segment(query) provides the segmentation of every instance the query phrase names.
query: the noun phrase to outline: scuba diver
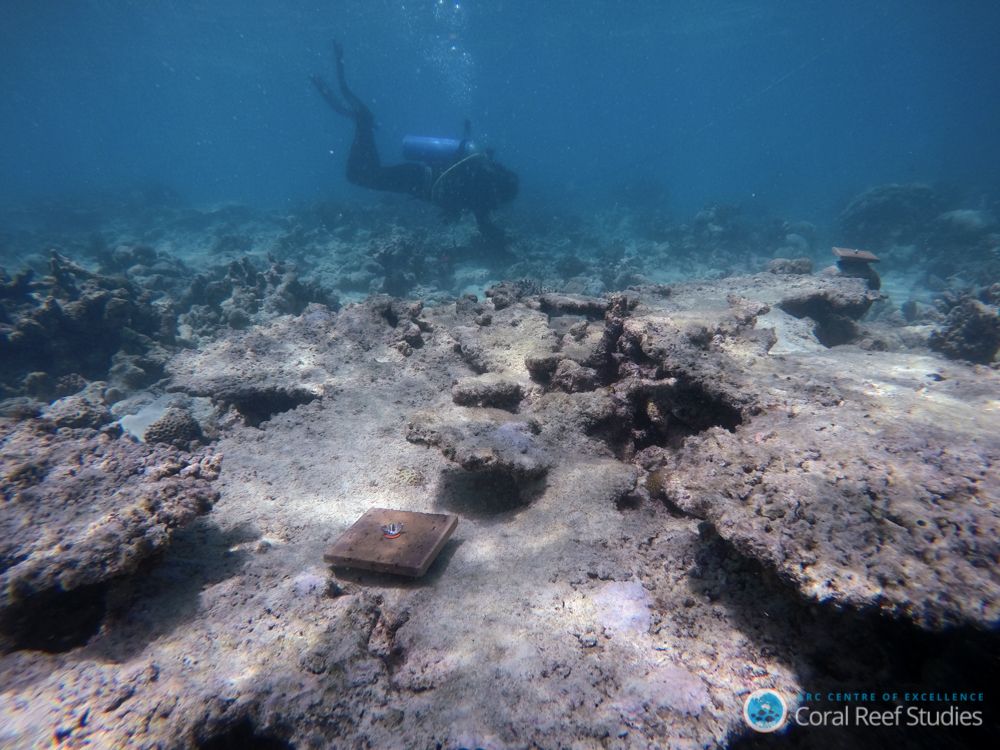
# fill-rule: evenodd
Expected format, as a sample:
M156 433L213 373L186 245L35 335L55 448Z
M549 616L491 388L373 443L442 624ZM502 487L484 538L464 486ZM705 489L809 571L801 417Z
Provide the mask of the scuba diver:
M466 120L462 140L410 136L404 137L403 153L408 162L386 166L381 164L374 137L374 116L366 105L350 90L345 77L342 46L335 40L334 49L337 77L342 100L337 97L321 76L313 75L311 80L321 96L336 113L354 120L355 132L347 162L346 175L349 182L370 189L408 194L433 203L443 209L446 220L456 221L466 209L474 214L480 231L487 238L503 238L503 232L492 223L490 213L498 207L513 200L518 192L518 176L495 161L491 150L478 148L471 140L471 124Z

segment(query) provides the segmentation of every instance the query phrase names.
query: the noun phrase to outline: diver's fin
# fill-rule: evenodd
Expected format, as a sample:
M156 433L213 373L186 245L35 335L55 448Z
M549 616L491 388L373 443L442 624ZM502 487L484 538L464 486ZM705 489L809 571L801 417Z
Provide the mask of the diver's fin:
M321 76L315 74L310 76L310 80L318 92L333 110L339 114L346 117L353 118L355 114L350 110L341 102L337 98Z
M365 124L374 125L374 117L368 108L351 90L347 83L343 58L343 48L339 41L333 40L333 46L338 82L341 94L351 112L351 116Z

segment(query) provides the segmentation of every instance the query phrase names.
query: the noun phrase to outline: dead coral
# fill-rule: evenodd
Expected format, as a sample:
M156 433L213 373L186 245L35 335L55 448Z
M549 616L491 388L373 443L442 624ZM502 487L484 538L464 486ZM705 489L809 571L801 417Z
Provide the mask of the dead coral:
M531 422L520 420L505 412L491 409L477 409L461 421L444 421L435 415L418 413L409 422L407 437L409 441L438 447L446 457L470 471L500 472L518 481L539 478L547 472L552 461L536 437L539 428Z
M281 314L300 315L310 303L319 303L335 309L339 306L338 299L314 282L302 282L293 263L271 259L265 270L259 270L248 256L210 273L197 275L178 303L180 331L184 337L212 336L221 325L242 330L254 322Z
M459 379L452 388L452 398L455 403L464 406L486 406L510 410L514 410L524 395L521 386L516 382L488 372L482 376Z
M931 335L930 343L931 348L953 359L961 359L980 364L989 364L994 361L1000 348L1000 314L995 307L986 305L970 297L966 297L950 310L942 328Z
M0 421L0 435L5 447L0 459L0 483L5 501L0 508L0 611L43 592L56 589L66 592L133 572L141 561L167 546L174 531L210 508L218 495L210 484L218 475L220 459L209 453L183 454L171 448L146 446L112 434L85 429L57 429L47 420L31 420L15 424Z
M56 400L45 411L45 416L61 427L87 427L96 429L111 421L112 417L110 410L104 400L103 393L106 383L98 382L90 385L79 393Z
M164 311L152 304L151 296L125 278L102 275L88 270L53 251L49 260L50 274L36 281L27 273L7 283L7 292L0 297L0 397L23 394L29 386L37 391L36 383L26 385L23 379L31 373L42 371L54 379L71 374L90 379L108 380L115 353L132 341L141 349L161 336L165 328L172 328L163 321ZM30 296L23 293L30 288Z
M878 293L869 289L859 280L853 284L848 284L808 290L802 293L792 294L782 299L779 304L784 311L796 317L808 317L816 322L815 335L822 344L829 347L849 343L858 337L860 331L856 323L879 297Z

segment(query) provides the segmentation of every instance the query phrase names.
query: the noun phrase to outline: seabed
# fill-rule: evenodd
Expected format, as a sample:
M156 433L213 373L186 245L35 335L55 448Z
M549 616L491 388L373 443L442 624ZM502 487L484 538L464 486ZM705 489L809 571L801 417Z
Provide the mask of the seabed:
M611 748L757 747L742 715L748 694L769 687L787 698L844 689L979 688L997 659L1000 456L999 287L930 289L900 249L878 247L883 286L820 267L837 259L807 226L752 223L717 207L682 225L639 215L599 215L587 226L509 218L506 245L485 244L468 224L442 229L400 202L375 205L325 204L282 215L229 206L203 210L156 203L113 214L54 206L8 217L2 285L0 585L0 748L280 748ZM422 578L328 566L323 553L371 508L456 515L460 522ZM838 743L913 742L904 729L846 731ZM819 729L796 727L766 741L808 747ZM930 747L954 736L941 727L920 736Z

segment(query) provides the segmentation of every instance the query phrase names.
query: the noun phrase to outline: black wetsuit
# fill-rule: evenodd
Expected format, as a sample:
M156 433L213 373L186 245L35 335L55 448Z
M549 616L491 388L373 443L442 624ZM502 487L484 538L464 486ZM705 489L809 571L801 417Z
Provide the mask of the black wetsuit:
M354 120L355 132L347 162L347 179L352 183L365 188L406 194L434 203L443 209L447 218L457 218L464 209L474 213L481 230L495 231L490 222L490 212L516 196L518 185L517 175L496 162L486 152L469 152L466 147L468 142L468 123L462 144L452 160L433 165L416 162L408 162L386 166L381 163L374 136L374 118L370 110L350 89L346 81L341 47L335 43L335 58L339 86L344 102L340 101L318 75L311 79L321 95L336 112Z
M433 175L430 167L416 162L409 162L387 166L382 165L375 141L373 119L367 109L363 115L354 117L356 125L354 137L347 160L347 179L353 184L370 189L408 194L421 199L430 200L430 187L432 183Z

